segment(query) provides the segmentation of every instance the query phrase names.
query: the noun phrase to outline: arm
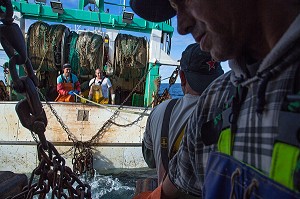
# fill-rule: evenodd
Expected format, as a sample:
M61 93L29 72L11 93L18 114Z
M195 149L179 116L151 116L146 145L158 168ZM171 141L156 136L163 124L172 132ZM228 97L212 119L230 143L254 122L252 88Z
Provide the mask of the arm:
M132 199L176 199L180 197L179 191L177 189L172 183L169 179L168 177L167 177L162 184L161 184L153 191L148 191L141 192ZM182 197L180 198L184 198L186 197ZM166 193L167 191L167 195Z
M206 163L207 154L208 150L204 150L204 146L201 137L201 130L202 122L207 120L204 116L202 120L198 119L203 115L204 115L203 110L208 110L201 107L205 107L202 104L203 101L204 103L206 95L202 95L203 97L199 99L199 100L195 109L196 109L189 118L178 152L175 155L169 162L169 170L168 175L169 179L177 188L181 192L187 193L194 196L201 197L202 193L202 187L203 183L204 171ZM171 194L166 188L164 194Z
M110 87L109 89L111 97L111 102L114 106L115 102L115 94L113 88L114 87Z
M147 164L149 168L156 168L156 163L153 148L151 134L151 123L152 113L151 115L152 111L149 116L147 120L146 128L145 130L143 139L142 144L142 151L144 159Z
M160 119L158 119L158 115L163 115L160 108L165 106L163 105L168 103L163 103L158 106L155 107L151 112L147 120L146 128L144 133L143 140L143 156L149 167L152 163L154 167L155 165L155 157L153 151L154 147L156 146L154 142L160 141L160 139L156 139L152 137L155 136L160 138L161 134L157 132L157 128L159 124L158 124ZM178 197L179 196L178 192L179 192L175 185L171 182L168 176L164 179L162 179L162 175L160 180L159 181L159 185L154 191L148 190L146 188L146 191L141 193L136 197L133 199L174 199ZM159 168L156 168L157 172L159 172ZM162 164L161 163L161 168L163 168ZM161 110L165 110L164 108ZM153 158L152 160L152 156L153 154Z
M175 199L178 198L179 194L179 190L176 187L170 180L168 174L162 183L162 196L161 198Z
M93 96L93 87L95 80L95 78L92 78L89 82L89 88L90 86L88 97L89 100L92 100Z
M114 90L112 86L109 88L109 91L111 95L114 94Z
M156 168L156 164L153 150L150 149L146 147L144 141L142 141L142 151L144 159L147 164L149 168Z
M95 78L92 78L89 82L89 87L90 87L94 84L95 80Z
M115 104L115 96L114 89L113 89L111 81L107 78L107 85L109 89L110 97L111 95L111 103L114 104Z

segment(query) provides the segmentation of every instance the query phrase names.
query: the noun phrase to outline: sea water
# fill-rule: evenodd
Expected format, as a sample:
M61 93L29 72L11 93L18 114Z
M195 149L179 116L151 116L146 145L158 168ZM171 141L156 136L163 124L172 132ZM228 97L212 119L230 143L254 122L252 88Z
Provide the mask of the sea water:
M170 94L172 99L176 99L182 97L183 97L184 94L183 94L182 90L181 85L180 83L176 83L170 86L170 89L169 86L169 84L167 83L162 83L159 90L159 94L163 94L162 93L167 87L168 89L169 87L169 92Z
M91 188L91 199L132 199L135 194L135 187L137 179L156 178L156 169L142 168L139 169L129 169L127 170L113 169L109 171L105 174L99 174L96 170L94 177L90 178L85 177L85 175L80 176L79 178L83 184L89 184ZM50 189L50 192L46 195L46 199L51 198L52 193ZM39 176L35 176L33 181L34 183L38 181ZM36 195L32 198L37 199L40 197ZM31 174L27 174L28 178L32 175Z
M91 186L92 198L111 199L130 199L134 197L135 191L135 187L137 179L144 179L149 177L156 178L156 172L154 169L145 168L141 169L133 169L129 170L121 171L114 170L112 174L97 174L97 171L93 178L87 179L81 178L82 182L89 184Z

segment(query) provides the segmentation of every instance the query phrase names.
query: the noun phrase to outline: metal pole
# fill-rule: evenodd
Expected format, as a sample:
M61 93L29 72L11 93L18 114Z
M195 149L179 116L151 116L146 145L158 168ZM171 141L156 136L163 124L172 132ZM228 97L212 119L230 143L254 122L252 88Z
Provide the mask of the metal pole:
M123 13L126 9L126 0L124 0L123 3Z

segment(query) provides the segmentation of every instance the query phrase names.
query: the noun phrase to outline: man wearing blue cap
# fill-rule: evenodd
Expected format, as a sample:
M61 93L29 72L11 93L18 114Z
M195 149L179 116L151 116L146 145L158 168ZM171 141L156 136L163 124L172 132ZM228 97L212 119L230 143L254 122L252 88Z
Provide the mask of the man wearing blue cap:
M179 147L180 139L183 134L185 125L189 117L194 110L200 95L211 82L224 73L219 62L213 61L209 53L201 51L198 44L195 43L188 46L182 54L182 57L180 61L180 66L179 75L181 80L181 84L184 96L176 101L175 99L165 101L154 108L148 119L143 141L143 155L149 167L156 167L158 178L158 183L162 182L164 176L167 170L169 159L176 153L176 149Z
M300 0L236 0L131 0L130 4L136 13L147 20L159 22L169 19L177 14L177 29L180 34L191 34L203 50L209 52L215 60L221 61L230 60L231 72L223 75L211 84L200 97L196 110L190 117L179 151L170 162L168 176L164 181L162 186L154 192L161 194L157 198L178 198L178 190L203 198L300 198L300 141L299 137L300 89Z

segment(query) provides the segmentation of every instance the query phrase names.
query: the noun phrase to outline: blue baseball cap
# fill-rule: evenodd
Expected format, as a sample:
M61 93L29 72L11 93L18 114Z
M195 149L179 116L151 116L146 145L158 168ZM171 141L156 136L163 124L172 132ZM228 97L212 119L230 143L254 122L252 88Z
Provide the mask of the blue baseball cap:
M130 0L130 6L135 13L142 18L149 21L154 22L162 22L167 20L170 19L176 15L176 11L171 7L169 0Z
M211 56L210 53L202 51L199 44L195 43L190 45L183 51L181 60L180 61L180 68L184 73L188 83L192 89L200 94L205 90L210 83L223 74L224 74L224 72L219 62L214 61Z

